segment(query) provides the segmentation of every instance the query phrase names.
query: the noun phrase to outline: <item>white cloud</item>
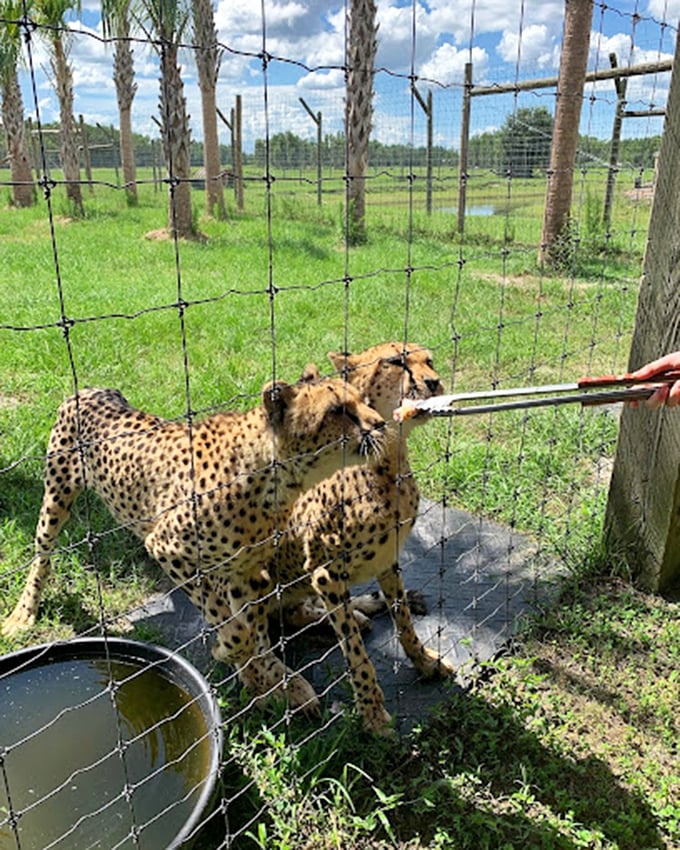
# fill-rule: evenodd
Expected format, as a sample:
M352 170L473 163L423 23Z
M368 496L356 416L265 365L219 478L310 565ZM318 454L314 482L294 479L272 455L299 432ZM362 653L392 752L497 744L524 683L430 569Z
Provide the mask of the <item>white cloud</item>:
M473 4L468 0L429 0L431 26L437 31L452 33L457 43L462 45L469 44L472 32L473 40L483 34L524 29L533 24L542 23L552 26L561 24L564 9L563 0L543 0L539 2L527 3L522 0L479 0Z
M315 91L340 90L344 91L345 83L344 72L340 69L333 69L323 72L318 71L309 73L300 79L297 83L298 88L307 91Z
M511 30L504 31L497 47L497 52L505 62L512 63L519 61L534 64L541 68L556 67L559 62L559 47L555 34L551 33L546 24L531 24L521 31Z
M446 43L439 46L434 52L429 60L423 64L419 71L419 77L431 79L443 84L464 83L464 71L466 63L471 61L474 67L476 80L483 79L488 61L488 56L485 50L479 47L474 47L471 51L467 49L458 49L454 45Z
M675 25L680 17L680 0L649 0L648 7L649 13L659 20L664 20Z

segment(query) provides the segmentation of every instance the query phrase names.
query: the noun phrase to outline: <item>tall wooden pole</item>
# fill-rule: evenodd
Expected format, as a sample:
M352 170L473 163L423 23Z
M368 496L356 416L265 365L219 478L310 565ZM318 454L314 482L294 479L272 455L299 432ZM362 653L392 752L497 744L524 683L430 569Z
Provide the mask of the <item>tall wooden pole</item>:
M619 77L614 79L617 96L617 103L612 131L612 136L610 148L610 156L603 210L603 222L607 232L610 227L616 176L618 169L618 161L622 126L626 103L627 79ZM617 58L615 53L611 53L609 57L612 69L617 67Z
M321 111L315 114L302 97L299 97L300 102L316 125L317 131L317 149L316 153L317 163L317 205L322 206L322 115Z
M590 34L593 11L593 0L566 0L561 57L556 98L556 108L541 241L538 261L549 264L553 262L562 237L568 224L570 214L582 102L586 77Z
M242 213L244 206L243 165L242 156L242 99L241 95L236 95L233 123L234 131L233 149L234 169L235 187L237 210Z
M467 182L470 116L471 97L472 87L472 63L466 63L465 68L461 128L459 163L459 184L457 214L457 231L461 236L464 232L464 226L466 202L466 190Z
M623 410L605 520L607 549L628 564L634 579L643 588L656 591L676 585L680 580L680 416L676 409L649 411L642 405L636 409L627 407ZM629 365L636 368L666 353L680 349L680 69L680 40L676 40L674 69L668 97L666 115L658 161L658 171L652 208Z

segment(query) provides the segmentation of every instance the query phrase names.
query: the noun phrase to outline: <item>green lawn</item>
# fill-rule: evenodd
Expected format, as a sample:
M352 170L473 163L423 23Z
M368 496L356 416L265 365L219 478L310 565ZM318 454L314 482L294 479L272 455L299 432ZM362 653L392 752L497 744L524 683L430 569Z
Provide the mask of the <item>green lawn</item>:
M233 833L266 803L267 816L258 815L234 846L302 850L387 850L526 850L647 850L680 847L680 773L677 750L680 691L680 608L677 601L644 595L618 580L591 578L587 588L569 587L558 605L528 625L506 656L484 666L470 692L455 693L412 734L397 745L371 740L346 722L309 741L308 730L295 726L277 734L260 722L233 731L227 793L234 796ZM206 832L206 847L218 845L225 831Z
M34 210L0 210L0 378L0 617L10 609L22 583L40 502L42 457L58 404L77 386L117 386L133 404L168 417L255 405L260 388L272 375L294 381L309 360L330 371L328 350L359 350L382 340L408 338L430 347L448 390L562 381L625 368L634 314L649 208L618 193L611 233L605 236L597 218L605 173L595 171L579 184L577 212L559 273L536 266L544 185L541 179L507 182L492 175L473 175L467 203L493 206L495 215L468 217L464 238L455 236L455 180L438 190L432 216L425 215L422 191L380 176L370 185L367 244L347 250L343 241L342 180L329 184L321 210L308 180L276 180L268 196L260 175L250 174L244 212L237 214L230 196L228 222L205 220L195 192L197 223L206 240L177 244L158 236L168 217L164 193L142 185L139 206L128 208L122 193L99 185L85 195L86 218L73 220L58 191ZM680 846L677 763L679 621L677 603L642 596L620 584L605 583L572 593L526 632L511 655L485 667L471 693L452 697L415 735L391 746L363 738L350 720L341 720L320 736L309 723L271 724L259 714L231 725L224 793L235 798L228 815L241 847L302 848L399 846L405 848L643 848ZM614 415L574 408L430 422L412 438L413 463L424 495L516 527L581 577L608 566L598 539L618 422ZM0 640L0 651L97 628L102 607L114 619L146 596L159 580L138 542L116 529L106 512L93 502L67 526L37 629L20 641ZM101 534L92 553L85 543L88 527ZM219 847L225 832L216 827L205 848ZM227 690L221 695L227 707L239 696Z

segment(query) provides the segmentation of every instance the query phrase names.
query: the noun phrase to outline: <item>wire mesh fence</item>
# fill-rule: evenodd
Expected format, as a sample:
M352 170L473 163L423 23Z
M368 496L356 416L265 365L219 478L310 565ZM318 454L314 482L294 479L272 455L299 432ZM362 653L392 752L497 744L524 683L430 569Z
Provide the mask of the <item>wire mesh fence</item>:
M191 173L179 176L159 139L157 77L168 34L103 35L99 10L47 23L37 7L1 8L0 25L19 34L33 204L8 206L0 214L2 381L0 388L0 597L5 618L22 599L0 645L7 654L38 644L47 663L34 674L35 651L0 671L0 847L240 847L259 841L278 797L297 790L276 784L291 762L309 764L304 777L318 777L356 718L374 732L404 735L505 644L523 613L552 594L561 576L598 557L605 500L618 423L616 409L519 411L399 427L389 415L404 397L561 381L626 368L676 27L668 19L595 3L588 70L649 65L649 72L586 83L571 216L556 266L538 263L557 83L541 84L558 67L560 26L520 6L507 21L490 25L483 4L471 3L464 28L448 19L451 37L438 40L420 6L380 6L371 144L364 178L366 241L352 245L345 98L348 10L310 10L301 25L316 19L316 38L289 38L277 3L264 2L247 24L234 9L217 8L221 56L217 80L224 215L204 213L208 185L200 140L189 145ZM118 114L112 114L112 52L123 41L133 47L138 84L134 100L135 198L123 176ZM165 646L203 671L211 703L197 719L198 695L163 661L118 656L119 638ZM78 112L78 177L66 176L56 58L59 38L64 39ZM187 31L177 36L190 115L201 114L194 59L200 48ZM472 98L466 171L461 170L461 126L466 91L511 83L511 89ZM192 237L173 229L181 186L190 186ZM34 773L57 741L81 758ZM101 638L101 654L76 670L78 638ZM17 187L9 138L0 182L8 199ZM617 115L624 128L611 162L612 131ZM217 771L201 741L219 749ZM116 387L126 396L90 391L87 387ZM80 205L67 192L75 184L83 191ZM63 671L52 653L66 646ZM143 678L160 667L162 682Z

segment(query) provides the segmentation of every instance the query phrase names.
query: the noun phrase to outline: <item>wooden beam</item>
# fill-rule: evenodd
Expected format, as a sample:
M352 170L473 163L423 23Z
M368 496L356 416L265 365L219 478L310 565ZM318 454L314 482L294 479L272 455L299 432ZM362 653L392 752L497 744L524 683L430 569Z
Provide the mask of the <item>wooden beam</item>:
M667 72L671 71L673 67L673 60L664 60L656 62L644 63L635 65L591 71L586 73L586 82L595 82L605 80ZM556 87L559 77L551 77L486 86L473 86L469 96L474 97L504 93L514 93L520 91Z

